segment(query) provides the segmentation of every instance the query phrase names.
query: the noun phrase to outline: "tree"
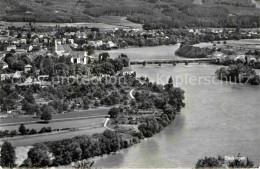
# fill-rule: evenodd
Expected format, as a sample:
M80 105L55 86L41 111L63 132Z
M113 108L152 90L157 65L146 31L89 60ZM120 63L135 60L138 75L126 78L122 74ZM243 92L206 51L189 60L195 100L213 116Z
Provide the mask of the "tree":
M108 52L102 52L104 53L100 53L99 56L99 61L106 61L110 56Z
M27 130L25 126L23 125L25 124L21 124L18 130L21 134L21 135L25 135L27 132Z
M103 64L102 65L103 72L101 73L105 74L114 75L115 73L115 67L112 63L108 62L106 62Z
M43 121L47 122L52 119L52 115L53 111L54 111L52 107L48 105L43 105L41 108L41 112L42 112L41 116L41 120L45 120Z
M119 109L115 107L114 107L111 109L110 110L108 113L111 118L116 118L117 117L119 113Z
M163 108L166 104L166 100L164 98L160 97L156 97L154 101L154 103L155 107L159 109L163 109Z
M39 119L43 120L48 123L50 119L51 121L52 117L52 113L50 112L45 112L41 114L41 118Z
M223 157L219 156L217 157L219 158L209 157L205 157L204 159L200 159L197 161L196 168L218 168L222 167L223 163L224 165L224 161Z
M3 98L2 103L2 108L1 106L2 111L8 112L8 111L16 109L17 105L16 101L14 101L16 100L12 98L10 94L7 96L8 97Z
M24 160L22 165L19 167L23 167L28 168L32 166L32 163L30 158L28 158Z
M113 64L115 68L115 72L116 71L122 70L122 69L124 66L124 64L122 60L118 58L116 58L115 60L114 58Z
M33 165L30 167L45 167L50 165L51 161L49 157L48 151L49 151L48 147L44 144L36 144L34 147L29 150L28 155L28 159L32 160L31 161L31 165Z
M168 82L169 83L164 86L166 91L168 91L172 89L173 87L173 80L171 76L168 81Z
M96 107L99 107L100 105L99 101L97 99L94 103L95 108Z
M30 104L29 102L25 102L22 106L22 110L26 111L26 114L30 115L34 115L33 114L38 112L39 108L38 108L37 104Z
M5 141L2 146L1 149L1 165L2 167L6 167L11 168L16 166L15 163L16 156L15 154L15 150L11 143L10 143L6 141Z
M173 82L173 80L171 76L168 81L168 84L172 84Z
M4 61L8 64L9 68L13 68L15 64L15 56L14 58L13 54L9 53L7 53L4 59Z

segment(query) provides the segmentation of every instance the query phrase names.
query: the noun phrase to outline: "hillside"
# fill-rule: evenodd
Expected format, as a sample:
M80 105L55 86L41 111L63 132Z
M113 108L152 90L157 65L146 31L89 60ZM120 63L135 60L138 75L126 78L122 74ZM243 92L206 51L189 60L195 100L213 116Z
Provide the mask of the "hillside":
M260 25L259 19L260 11L252 1L252 0L175 0L11 0L0 0L0 19L8 21L54 22L104 22L104 17L109 15L112 16L126 16L129 21L144 24L144 28L154 28L191 27L259 27Z

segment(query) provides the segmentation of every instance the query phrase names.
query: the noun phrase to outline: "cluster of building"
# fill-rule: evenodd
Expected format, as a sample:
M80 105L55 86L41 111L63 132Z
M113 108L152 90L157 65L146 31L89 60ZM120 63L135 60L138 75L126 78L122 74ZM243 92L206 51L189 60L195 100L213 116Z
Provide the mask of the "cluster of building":
M243 29L237 30L239 29L225 28L203 28L201 29L188 29L189 33L191 33L195 35L201 35L212 34L216 36L218 36L218 38L224 39L228 40L230 35L232 35L236 34L241 36L245 39L246 38L250 39L253 38L259 38L260 36L260 29Z

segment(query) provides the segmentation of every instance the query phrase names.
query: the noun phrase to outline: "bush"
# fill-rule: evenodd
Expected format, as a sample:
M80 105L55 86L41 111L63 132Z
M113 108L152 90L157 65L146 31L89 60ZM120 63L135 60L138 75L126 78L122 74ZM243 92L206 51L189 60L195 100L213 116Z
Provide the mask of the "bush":
M220 156L218 158L210 157L205 157L204 159L200 159L197 161L196 168L218 168L222 167L222 166L224 163L224 158Z
M48 133L52 132L52 131L51 127L46 127L48 128L43 127L38 133Z
M38 133L37 132L35 129L31 129L29 133L29 135L33 135Z
M11 138L12 137L18 135L18 134L16 130L12 130L10 133Z

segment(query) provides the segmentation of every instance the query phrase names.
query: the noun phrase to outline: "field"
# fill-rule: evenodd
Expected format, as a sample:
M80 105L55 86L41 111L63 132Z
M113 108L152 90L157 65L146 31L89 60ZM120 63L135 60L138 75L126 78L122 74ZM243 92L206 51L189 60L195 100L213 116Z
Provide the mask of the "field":
M52 119L55 120L59 119L72 118L88 117L93 116L107 115L107 113L109 109L109 107L105 107L105 108L94 109L90 110L80 111L75 111L70 113L60 114L54 114ZM33 116L30 116L26 117L10 118L4 119L0 119L0 128L3 124L12 123L23 123L39 121L39 119L38 119Z
M20 137L16 139L14 138L8 138L2 139L1 138L0 143L4 141L5 140L7 140L12 143L15 147L26 146L30 146L37 143L52 141L60 140L64 139L71 138L78 136L85 135L92 135L98 133L102 133L105 129L104 127L100 125L100 127L94 127L96 128L78 130L65 132L57 133L51 133L47 135L46 134L31 136ZM105 121L105 119L98 120L100 120L99 122ZM87 124L87 121L86 122Z
M258 39L245 39L241 40L228 40L226 45L232 46L235 47L252 48L253 49L260 49L260 40ZM195 46L203 48L209 47L209 48L213 47L213 43L209 43L211 42L207 43L200 43L193 46ZM218 48L224 46L223 41L221 41L220 44L216 43L216 47Z
M101 128L96 128L84 130L80 130L76 131L63 133L59 134L48 135L30 138L27 138L15 140L8 140L17 148L15 149L16 153L16 158L17 156L16 163L18 164L22 164L23 161L27 158L27 154L32 145L38 143L50 141L54 141L71 138L78 136L84 135L88 135L90 136L97 133L101 133L106 129L103 127L99 127ZM0 142L1 144L1 140Z
M126 17L110 16L102 16L98 18L101 23L105 23L110 25L114 25L118 27L118 28L120 27L131 28L138 29L142 29L142 24L135 23L128 21Z
M23 117L8 119L1 119L0 130L18 130L20 123L24 121L26 129L35 129L38 131L44 127L50 127L53 129L72 128L73 130L67 130L60 132L55 132L29 136L19 136L11 138L6 138L0 139L0 143L6 140L10 141L15 147L22 146L29 146L39 142L42 142L58 140L75 137L81 135L92 135L96 133L102 133L105 129L103 125L105 121L105 117L95 118L90 118L93 116L102 116L107 115L109 108L102 108L104 109L90 110L86 111L63 114L54 115L54 121L47 124L43 123L37 123L34 118L30 117Z
M104 117L102 118L85 119L79 120L73 120L67 121L67 120L55 122L45 123L39 123L25 124L25 127L28 129L36 129L38 132L41 128L46 127L50 127L53 129L71 128L77 128L88 127L89 125L102 124L105 118ZM20 125L19 123L18 125L4 126L0 126L0 130L4 131L5 130L9 130L9 131L13 130L17 130L17 132Z
M71 26L82 27L86 27L91 28L96 27L100 29L108 30L112 30L116 28L128 29L129 28L138 29L142 29L142 25L141 24L137 24L129 21L127 21L125 17L109 16L103 16L105 17L100 17L100 22L88 22L70 23L60 23L50 22L52 23L46 22L39 22L33 23L34 25L39 26L54 26L58 25L62 27L66 27L66 26L70 27ZM0 22L0 25L3 25L7 27L9 26L13 26L20 27L28 25L28 22Z
M115 58L119 56L122 53L126 54L130 59L131 61L148 59L152 60L153 59L159 59L157 58L164 59L178 59L179 57L175 55L175 51L179 48L179 44L175 44L177 45L162 46L150 47L137 47L131 48L119 49L107 51L95 51L97 55L98 54L102 52L107 52L109 53L111 58Z

